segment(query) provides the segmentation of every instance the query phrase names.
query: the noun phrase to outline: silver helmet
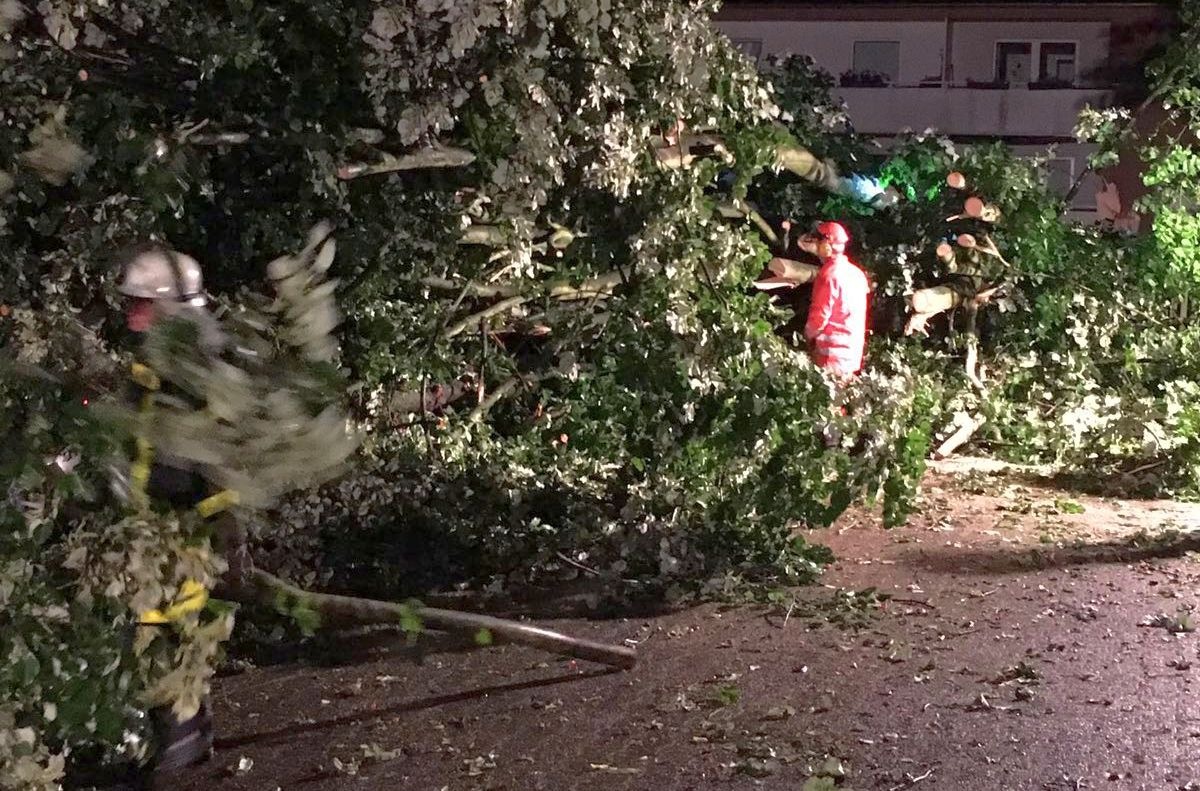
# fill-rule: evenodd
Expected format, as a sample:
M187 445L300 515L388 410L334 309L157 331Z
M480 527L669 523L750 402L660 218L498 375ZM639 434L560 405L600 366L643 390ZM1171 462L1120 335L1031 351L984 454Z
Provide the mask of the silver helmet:
M165 249L151 249L137 254L125 264L117 291L129 297L156 300L165 300L199 307L205 305L201 267L195 259L185 254Z

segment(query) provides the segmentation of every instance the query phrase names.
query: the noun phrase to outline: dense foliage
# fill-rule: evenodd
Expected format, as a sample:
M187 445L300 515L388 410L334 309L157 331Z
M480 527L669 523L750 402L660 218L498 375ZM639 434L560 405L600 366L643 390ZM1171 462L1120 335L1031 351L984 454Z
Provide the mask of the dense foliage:
M10 275L0 285L0 319L7 349L59 376L2 380L7 501L0 509L0 788L54 788L65 751L92 744L137 755L144 749L131 712L157 701L165 677L174 703L194 704L231 617L216 605L189 621L181 649L131 657L124 630L137 607L171 601L184 577L209 581L222 567L197 526L174 514L139 522L100 495L121 434L81 404L115 386L95 361L129 346L113 320L112 265L124 246L154 237L203 260L209 285L231 307L261 287L262 266L322 217L338 225L342 363L366 446L354 469L330 486L297 495L260 521L256 557L300 582L395 595L460 580L530 581L591 567L602 580L704 581L718 574L763 571L794 581L814 573L820 554L791 536L795 523L828 524L855 500L880 498L888 524L906 517L937 431L966 414L987 419L976 439L1014 456L1072 462L1165 460L1174 482L1193 482L1198 436L1193 322L1179 304L1194 291L1192 149L1178 142L1149 152L1156 234L1143 240L1067 225L1038 168L997 147L959 148L933 138L914 138L886 155L846 132L844 112L828 96L832 82L801 60L770 63L765 80L709 25L707 0L295 2L43 2L35 9L0 0L0 257ZM748 198L771 223L843 217L857 241L851 252L877 280L877 334L863 380L837 397L781 326L792 316L749 289L774 245L739 207ZM907 296L947 281L999 288L976 311L952 310L930 321L928 340L902 339ZM775 172L780 148L800 144L857 179L832 194L829 179ZM946 187L951 170L1000 211L1000 220L957 219L965 193ZM1193 68L1157 70L1172 108L1195 107ZM1097 134L1116 141L1113 114L1091 119ZM77 350L76 322L95 330L94 348ZM902 198L890 207L863 193L887 186ZM68 471L46 463L67 449L82 459ZM961 249L950 262L937 248L948 237ZM1179 46L1165 57L1190 64L1195 53ZM1197 121L1181 108L1172 120L1186 130ZM996 256L959 240L992 240Z

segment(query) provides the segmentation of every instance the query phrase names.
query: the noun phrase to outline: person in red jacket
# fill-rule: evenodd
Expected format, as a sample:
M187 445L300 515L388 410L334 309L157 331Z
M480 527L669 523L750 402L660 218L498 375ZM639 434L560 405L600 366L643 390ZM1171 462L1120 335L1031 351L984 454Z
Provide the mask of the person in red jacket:
M815 235L808 244L823 262L814 282L810 307L804 331L811 357L816 364L843 380L856 376L862 368L865 343L870 286L865 273L844 254L850 238L846 228L839 223L827 221L819 224Z

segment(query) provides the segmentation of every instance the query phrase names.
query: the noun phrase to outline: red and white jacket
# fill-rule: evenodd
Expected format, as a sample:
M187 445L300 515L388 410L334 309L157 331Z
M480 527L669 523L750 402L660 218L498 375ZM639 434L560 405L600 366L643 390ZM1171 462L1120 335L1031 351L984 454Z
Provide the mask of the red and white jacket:
M814 282L811 301L805 331L814 363L840 376L856 375L862 367L865 343L870 285L865 273L844 255L839 253L824 262Z

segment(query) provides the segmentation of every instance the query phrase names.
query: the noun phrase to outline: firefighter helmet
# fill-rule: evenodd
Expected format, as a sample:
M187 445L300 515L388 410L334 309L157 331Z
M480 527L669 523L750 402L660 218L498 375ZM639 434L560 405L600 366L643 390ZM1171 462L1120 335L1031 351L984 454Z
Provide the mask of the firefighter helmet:
M849 234L845 227L840 223L829 221L821 222L817 227L817 233L833 245L838 246L845 247L850 240Z
M199 306L205 305L201 268L195 259L185 254L165 249L151 249L136 254L124 265L118 291L127 296L144 299L165 300Z

